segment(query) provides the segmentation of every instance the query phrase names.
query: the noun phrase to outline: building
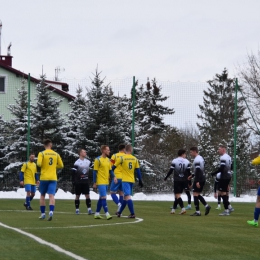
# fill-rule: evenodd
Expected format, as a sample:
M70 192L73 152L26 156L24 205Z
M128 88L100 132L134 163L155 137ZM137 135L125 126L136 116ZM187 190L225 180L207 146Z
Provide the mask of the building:
M11 44L8 47L7 51L7 55L1 55L1 32L2 24L0 20L0 115L2 115L4 120L10 120L12 116L10 112L7 107L10 104L14 104L15 100L18 96L17 89L21 88L22 83L22 79L28 80L28 74L23 73L23 72L12 67ZM61 98L62 100L60 107L62 113L66 113L70 111L69 102L76 98L68 93L69 89L69 84L57 81L52 81L46 80L47 87L52 91L52 95L56 98ZM36 86L41 80L30 76L31 101L33 104L36 92Z

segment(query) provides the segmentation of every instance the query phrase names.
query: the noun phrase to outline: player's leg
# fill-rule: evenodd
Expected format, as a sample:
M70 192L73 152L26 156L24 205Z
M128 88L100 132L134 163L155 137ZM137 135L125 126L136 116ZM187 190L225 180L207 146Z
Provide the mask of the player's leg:
M110 188L110 192L112 199L114 202L118 207L117 212L118 212L122 204L121 203L118 198L117 194L116 194L117 192L120 188L122 184L122 180L120 179L119 178L117 183L114 183L114 181L111 182Z
M174 194L175 198L173 204L172 210L171 210L170 214L175 214L175 210L176 210L179 203L179 202L178 198L181 197L177 195L180 193L179 190L179 183L178 181L174 181Z
M90 194L89 184L87 183L85 183L83 187L83 194L85 194L86 202L87 210L89 215L92 215L93 213L91 207L91 201L90 196L89 192Z
M126 199L129 210L130 212L130 216L129 214L128 218L135 218L135 214L134 207L132 199L133 191L133 183L128 183L128 191L126 195Z
M178 185L178 191L177 191L178 193L176 195L177 201L178 199L178 204L180 205L181 211L180 213L181 215L186 213L186 210L185 210L183 201L181 197L181 195L185 187L185 183L184 181L180 181Z
M29 200L29 204L27 204L27 210L33 210L31 207L31 202L35 195L36 191L36 185L31 185Z
M104 191L103 185L98 185L98 188L97 186L99 193L99 201L98 199L97 204L96 211L94 217L96 219L100 219L104 218L100 216L100 211L102 207L102 203L101 198L102 197L104 196L101 196L105 194L106 195Z
M47 193L48 183L47 181L40 181L40 183L39 190L41 195L40 196L40 206L41 216L39 218L41 219L45 219L45 210L46 206L45 201L45 194Z
M223 216L229 216L230 214L228 207L228 200L227 196L228 186L229 183L228 180L224 180L220 179L219 182L219 191L221 195L223 202L224 207L225 211L218 215Z
M219 210L221 210L221 196L218 192L218 198L217 196L218 201L218 205L216 209Z
M81 188L80 183L75 183L75 202L74 200L75 206L75 210L76 214L79 214L80 212L79 208L80 204L80 202Z
M203 188L205 184L205 182L200 182L200 185L198 198L200 202L204 205L205 209L205 215L208 215L210 211L211 207L212 206L208 205L204 198L201 194L201 193L203 190Z
M254 216L254 220L250 221L247 221L248 224L254 226L258 227L258 223L260 212L260 187L259 187L257 192L256 207L255 205Z
M196 212L190 215L191 216L201 216L201 214L199 206L199 198L198 200L199 193L199 189L196 185L196 181L194 181L193 184L192 188L193 192L194 206L196 211L194 211Z
M49 181L49 183L47 193L49 196L49 216L48 221L51 221L54 213L55 203L55 196L54 198L55 194L57 185L57 181Z
M30 204L31 187L31 184L27 184L25 185L24 185L26 193L26 200L24 204L24 205L28 211L29 210L31 209Z
M188 202L188 204L185 209L187 210L191 210L191 195L190 190L191 184L192 186L191 180L189 180L185 182L185 189L184 189L187 196Z
M230 213L234 211L234 209L230 203L229 199L229 195L230 185L228 185L227 194L226 192L228 205L229 213ZM227 181L230 182L230 181L231 180Z

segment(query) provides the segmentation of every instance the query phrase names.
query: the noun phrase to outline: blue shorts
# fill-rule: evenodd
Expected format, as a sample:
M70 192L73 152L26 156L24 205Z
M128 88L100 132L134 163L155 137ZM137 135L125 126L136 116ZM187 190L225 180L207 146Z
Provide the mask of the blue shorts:
M133 183L127 182L122 182L122 185L124 196L130 196L128 195L132 196L133 192Z
M111 183L110 190L111 192L115 192L119 191L117 190L122 191L122 179L117 179L117 181L118 181L116 185L114 182L114 181L113 179Z
M108 185L98 185L98 189L100 197L104 197L108 195L107 194Z
M260 187L259 187L257 192L257 196L260 196Z
M26 192L30 192L35 193L36 191L36 185L28 184L26 184L24 185L25 189Z
M43 180L41 181L40 182L39 190L41 194L41 195L45 195L46 193L49 194L55 195L56 187L57 185L57 181L51 181Z

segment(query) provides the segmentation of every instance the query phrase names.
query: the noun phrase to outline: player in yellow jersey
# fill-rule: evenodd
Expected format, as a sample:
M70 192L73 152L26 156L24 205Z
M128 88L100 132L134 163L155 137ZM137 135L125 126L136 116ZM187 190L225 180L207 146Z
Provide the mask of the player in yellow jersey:
M133 185L135 181L135 177L134 176L136 170L138 177L139 181L139 185L141 188L143 187L142 178L139 165L138 159L134 156L132 154L133 150L132 146L129 144L125 146L126 155L122 157L121 162L119 160L115 163L114 167L118 167L120 164L123 170L122 180L122 184L124 195L124 199L121 207L117 215L119 218L127 204L129 209L130 213L131 214L127 217L130 218L135 218L135 215L133 203L131 196L132 196Z
M254 214L254 220L250 221L247 221L248 224L253 226L258 227L258 222L260 214L260 187L259 186L257 192L257 196L255 209ZM255 158L252 162L252 166L253 165L255 166L260 165L260 154L259 156ZM258 182L258 183L260 186L260 179Z
M118 207L117 212L119 211L121 206L123 202L123 197L122 182L122 178L123 170L121 165L120 165L115 169L114 173L117 179L117 184L115 184L113 180L111 181L110 192L112 198L115 203ZM112 155L111 160L112 165L114 165L118 160L121 161L123 155L124 157L125 153L125 144L120 144L118 147L119 152L115 154ZM119 200L116 194L118 191L119 193Z
M109 175L113 178L115 183L117 183L117 179L112 171L110 159L108 157L110 154L110 150L108 146L106 145L102 145L100 149L102 154L100 155L102 156L97 157L94 162L93 177L93 188L98 188L99 194L99 199L97 203L97 208L94 217L96 219L100 219L104 218L100 216L100 211L103 206L106 216L107 220L113 219L111 218L113 217L109 214L107 204L106 198L108 185L109 185Z
M37 173L37 167L34 161L35 159L35 154L33 153L31 153L29 157L29 161L25 163L23 163L20 174L20 185L23 186L24 186L26 193L26 200L24 203L26 210L32 210L30 203L33 198L34 198L36 190L36 183L39 184L39 177Z
M60 169L64 167L62 160L59 154L52 150L52 141L48 139L44 141L44 146L45 150L44 151L39 153L38 155L37 166L41 168L40 180L40 184L39 189L41 195L40 198L40 206L41 214L40 219L45 219L45 198L46 192L49 196L49 216L48 221L51 221L52 219L53 214L55 205L55 199L54 197L56 189L57 183L57 169Z

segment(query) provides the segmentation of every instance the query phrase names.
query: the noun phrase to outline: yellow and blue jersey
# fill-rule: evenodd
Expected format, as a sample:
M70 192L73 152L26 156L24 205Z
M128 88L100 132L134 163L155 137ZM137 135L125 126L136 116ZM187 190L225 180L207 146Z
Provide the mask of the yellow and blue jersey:
M121 162L123 156L125 156L125 153L119 152L120 153L113 154L111 158L111 162L114 166L115 164L115 163L119 161ZM120 163L116 168L115 167L114 173L117 179L122 179L123 171L123 169Z
M122 182L129 182L134 183L135 181L135 170L140 168L138 160L136 157L130 154L125 154L122 158L115 163L116 168L117 167L120 165L122 166L123 172L122 178Z
M57 174L56 170L64 167L62 160L59 154L54 151L50 149L42 151L38 155L37 166L41 168L40 180L57 180Z
M111 163L110 159L106 157L106 158L100 156L96 158L94 162L94 171L96 171L96 184L99 185L108 185L109 183L109 179L110 171L112 170Z
M23 177L24 185L30 184L31 185L35 185L36 183L36 176L35 176L37 172L37 167L35 163L33 162L27 161L29 162L23 163L21 170L22 174L23 172Z

